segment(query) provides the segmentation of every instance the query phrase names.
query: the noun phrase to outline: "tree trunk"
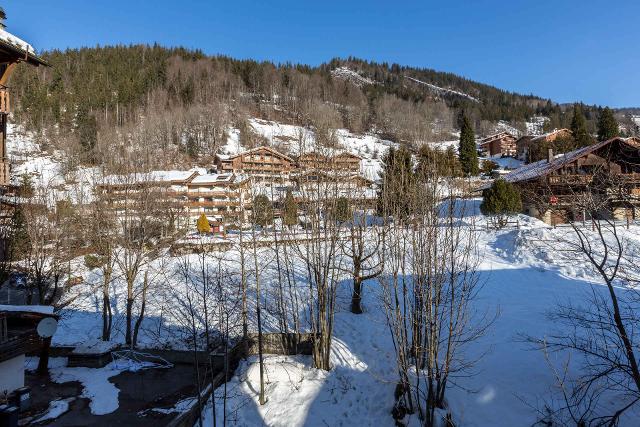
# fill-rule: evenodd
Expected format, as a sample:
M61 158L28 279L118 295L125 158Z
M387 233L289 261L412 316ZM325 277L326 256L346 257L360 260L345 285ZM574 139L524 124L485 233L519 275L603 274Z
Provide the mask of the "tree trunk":
M112 322L112 315L108 285L109 285L111 273L107 271L104 276L103 291L103 321L102 340L107 342L110 338Z
M43 376L48 376L48 371L49 351L51 344L51 338L44 339L42 348L39 355L39 361L38 365L37 370L38 375Z
M134 302L133 298L127 298L126 313L126 330L125 341L126 345L130 346L132 342L132 332L131 327L133 302Z
M362 298L361 296L362 288L362 281L360 277L354 277L353 282L353 291L351 305L351 312L354 314L361 314L362 312L361 302Z
M141 308L140 313L136 321L133 333L132 346L134 349L136 346L140 327L144 317L146 304L146 297L148 285L148 272L145 272L143 287Z

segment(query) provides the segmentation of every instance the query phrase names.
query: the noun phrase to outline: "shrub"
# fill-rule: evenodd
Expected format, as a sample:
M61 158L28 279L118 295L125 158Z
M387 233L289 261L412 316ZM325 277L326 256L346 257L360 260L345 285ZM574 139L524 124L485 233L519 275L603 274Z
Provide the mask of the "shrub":
M88 254L84 256L84 262L86 267L90 269L93 269L101 267L102 265L101 259L98 256L90 254Z
M203 212L199 218L198 217L197 224L197 229L199 233L210 233L211 229L209 222L205 214Z
M481 212L485 215L493 217L497 226L502 228L506 223L506 216L521 212L522 208L522 203L520 193L514 185L502 179L497 179L490 188L483 190L483 201L480 206Z

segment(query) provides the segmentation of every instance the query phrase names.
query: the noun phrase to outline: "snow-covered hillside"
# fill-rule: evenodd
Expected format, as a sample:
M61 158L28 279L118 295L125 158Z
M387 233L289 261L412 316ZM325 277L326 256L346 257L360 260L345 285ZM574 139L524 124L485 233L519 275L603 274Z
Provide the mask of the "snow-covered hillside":
M353 84L360 87L361 86L374 84L376 83L372 80L363 76L357 72L346 67L339 67L331 71L331 75L335 78L351 82Z
M46 189L47 202L54 206L55 201L65 199L77 203L86 203L92 199L95 180L98 175L98 169L79 166L66 169L64 153L55 150L48 152L43 150L41 146L37 143L34 135L23 131L19 126L9 124L7 135L7 152L11 165L11 178L14 184L19 184L26 176L35 188Z
M317 150L315 131L311 129L300 126L259 119L252 118L248 121L253 131L265 139L269 145L286 153L295 156ZM332 131L338 145L338 150L343 150L359 156L363 159L361 165L361 173L369 179L374 180L378 179L382 166L381 159L389 148L398 144L385 140L372 133L354 134L345 129L336 129ZM225 154L236 154L247 148L240 145L239 130L232 128L227 131L229 136L226 144L220 151Z

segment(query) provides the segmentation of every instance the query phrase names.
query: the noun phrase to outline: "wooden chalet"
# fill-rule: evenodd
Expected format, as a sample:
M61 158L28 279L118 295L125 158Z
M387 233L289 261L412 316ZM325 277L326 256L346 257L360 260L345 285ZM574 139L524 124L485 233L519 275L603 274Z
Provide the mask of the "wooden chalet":
M187 185L187 209L190 217L194 224L203 212L208 219L214 232L222 230L222 224L246 220L247 212L251 207L251 202L248 191L250 182L246 175L237 175L229 173L223 174L212 174L200 175L191 180Z
M284 182L288 181L289 174L296 168L296 163L294 159L270 147L262 146L232 156L216 155L215 159L215 163L218 173L225 173L246 174L264 181Z
M516 141L516 157L521 160L526 161L528 160L528 155L532 146L543 143L548 143L553 142L560 138L571 138L573 135L569 129L557 129L553 131L542 135L536 136L527 135L520 138Z
M573 221L582 221L590 219L610 219L630 221L640 219L640 143L637 139L617 137L555 157L550 149L548 158L522 167L505 176L505 180L516 185L522 194L524 212L553 225Z
M480 142L480 146L481 150L485 156L499 156L512 157L516 155L516 139L510 132L502 132L483 138Z
M345 172L349 174L356 174L360 172L360 166L362 158L354 154L345 151L334 155L324 155L315 151L300 155L297 159L297 166L302 170L315 170L341 172Z
M10 165L6 155L6 145L7 119L11 106L8 83L10 77L19 63L23 62L33 66L48 65L45 61L36 55L33 47L24 41L6 31L3 23L0 23L0 186L5 187L10 185Z

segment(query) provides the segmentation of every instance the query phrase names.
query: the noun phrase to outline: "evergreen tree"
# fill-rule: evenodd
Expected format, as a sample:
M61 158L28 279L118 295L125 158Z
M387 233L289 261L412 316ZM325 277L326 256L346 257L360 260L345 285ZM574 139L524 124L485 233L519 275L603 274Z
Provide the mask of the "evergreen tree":
M205 214L203 212L199 218L198 217L197 224L196 223L198 232L203 234L206 233L210 233L211 229L209 222Z
M605 141L620 135L620 132L618 124L614 116L612 111L606 106L602 111L599 117L598 124L598 141Z
M377 210L380 215L397 215L401 217L407 217L411 212L411 196L413 192L416 180L416 176L413 170L413 166L411 154L405 146L401 146L396 150L392 146L382 158L384 166L381 175L381 183L378 193L378 197Z
M284 216L283 221L286 226L295 226L298 222L298 206L292 193L290 190L288 190L285 197L284 204Z
M344 197L340 197L336 200L335 209L335 218L338 222L343 223L351 219L350 204L348 198Z
M264 195L259 195L254 198L253 202L252 211L252 222L256 225L263 227L265 227L273 222L273 209L272 204L268 197Z
M18 260L24 258L31 249L31 242L27 227L25 216L21 207L18 206L13 213L8 241L8 257L13 260Z
M431 148L428 144L424 144L419 149L417 154L418 162L417 169L421 179L425 179L435 172L440 177L462 176L460 164L453 147L449 147L444 151L435 148Z
M97 124L96 119L89 111L85 104L81 103L78 108L76 118L76 129L79 141L84 151L88 156L88 161L93 161L93 151L97 142Z
M571 123L571 129L575 142L576 148L585 147L591 145L593 142L593 140L587 129L587 125L581 104L574 104L573 116Z
M465 175L469 175L476 176L479 172L479 165L476 145L474 131L468 118L465 116L462 120L462 124L460 136L459 151L459 157L462 168Z
M490 188L483 190L483 200L480 206L481 212L485 215L494 217L497 226L502 227L506 224L506 216L521 212L522 208L522 203L520 193L514 185L502 179L497 179Z

